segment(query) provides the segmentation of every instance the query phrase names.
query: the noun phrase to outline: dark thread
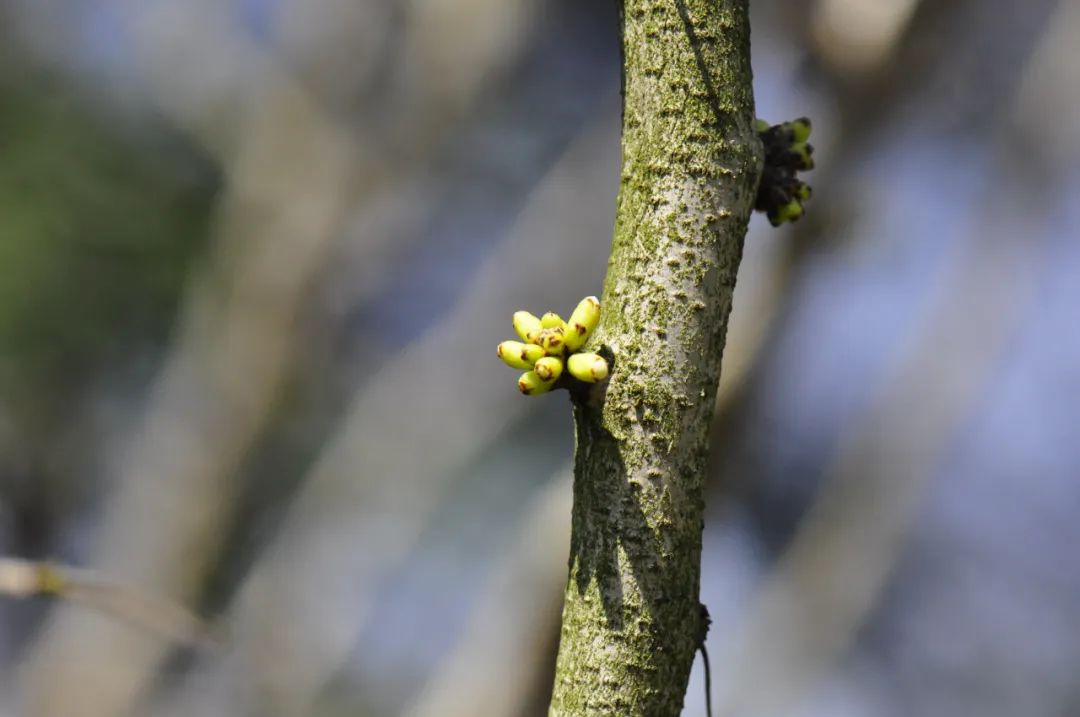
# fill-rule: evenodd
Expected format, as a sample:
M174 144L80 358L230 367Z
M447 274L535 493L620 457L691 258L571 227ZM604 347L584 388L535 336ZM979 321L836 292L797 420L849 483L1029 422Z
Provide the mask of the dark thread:
M712 717L711 700L711 668L706 646L706 639L708 631L711 625L711 617L705 605L699 603L699 608L701 621L699 638L697 646L702 655L704 668L705 698L706 713L707 717Z
M699 647L703 660L705 688L705 704L707 717L712 717L711 700L711 669L707 651L704 642Z

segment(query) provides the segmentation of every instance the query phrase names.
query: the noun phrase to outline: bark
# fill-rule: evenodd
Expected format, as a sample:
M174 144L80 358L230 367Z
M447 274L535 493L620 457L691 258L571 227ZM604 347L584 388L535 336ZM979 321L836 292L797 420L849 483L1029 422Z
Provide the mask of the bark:
M571 555L551 715L677 715L681 710L692 661L706 629L698 600L706 449L733 289L761 163L761 148L755 134L749 51L748 0L624 0L621 5L624 95L621 184L612 250L602 299L603 315L591 347L610 357L611 380L573 398L577 439Z

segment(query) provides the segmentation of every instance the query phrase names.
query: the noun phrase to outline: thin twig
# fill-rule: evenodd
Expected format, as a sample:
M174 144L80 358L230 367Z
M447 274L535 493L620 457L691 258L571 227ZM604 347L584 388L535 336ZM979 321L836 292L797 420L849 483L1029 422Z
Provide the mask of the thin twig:
M221 645L221 637L214 632L207 623L177 604L134 587L105 578L94 572L47 562L28 561L15 558L0 558L0 594L16 598L52 597L76 603L113 617L170 642L189 647L216 647Z

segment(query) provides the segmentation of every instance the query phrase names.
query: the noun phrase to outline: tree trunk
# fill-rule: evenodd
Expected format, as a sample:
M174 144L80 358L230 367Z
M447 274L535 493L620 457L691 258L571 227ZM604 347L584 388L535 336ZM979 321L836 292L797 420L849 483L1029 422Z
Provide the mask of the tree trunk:
M613 366L610 381L573 398L577 439L571 556L551 715L679 715L695 652L705 633L705 620L698 601L703 510L703 479L708 437L733 290L761 164L761 147L756 135L749 52L748 0L624 0L621 5L624 98L621 183L612 251L602 299L602 320L591 347L607 355Z

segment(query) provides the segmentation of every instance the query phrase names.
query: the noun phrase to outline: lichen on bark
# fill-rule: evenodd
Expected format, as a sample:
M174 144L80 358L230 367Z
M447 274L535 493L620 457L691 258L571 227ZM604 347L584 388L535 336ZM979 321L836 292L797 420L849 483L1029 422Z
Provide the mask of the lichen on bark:
M748 0L622 0L620 16L624 91L621 182L613 243L603 295L601 324L589 347L612 358L612 378L573 400L577 439L570 571L550 715L677 715L681 710L692 661L704 629L698 600L706 450L732 294L761 165L761 148L756 136L749 56Z

